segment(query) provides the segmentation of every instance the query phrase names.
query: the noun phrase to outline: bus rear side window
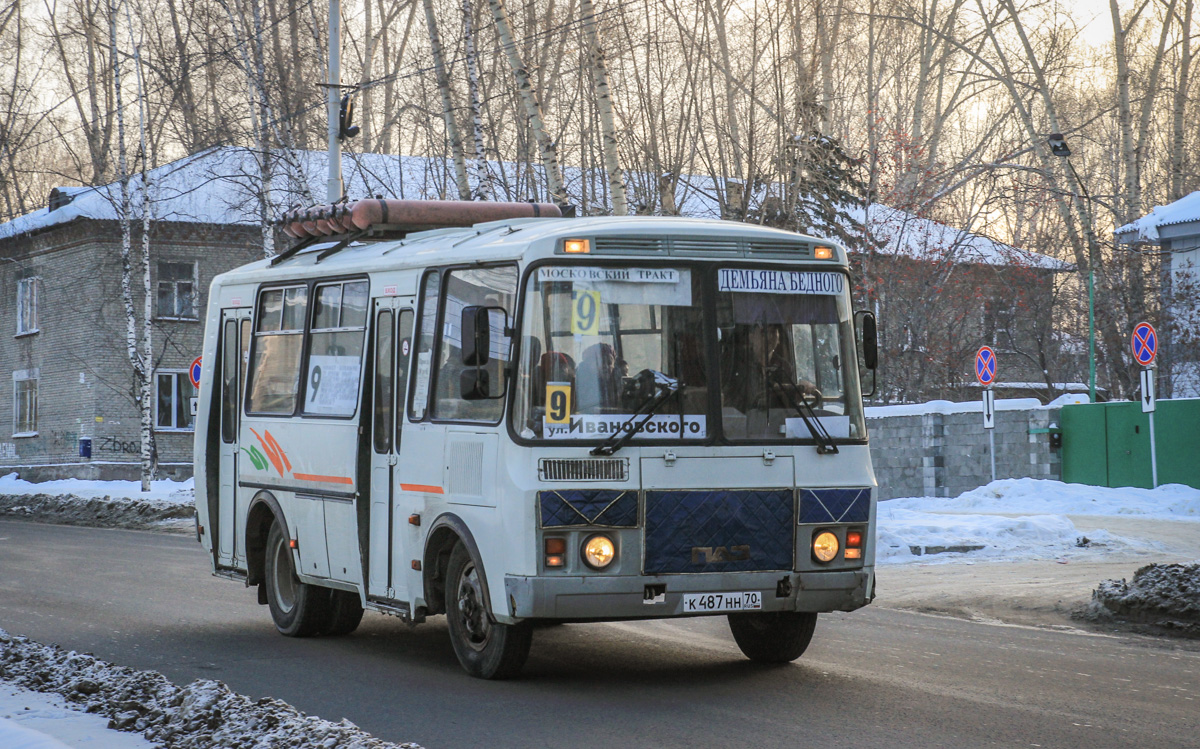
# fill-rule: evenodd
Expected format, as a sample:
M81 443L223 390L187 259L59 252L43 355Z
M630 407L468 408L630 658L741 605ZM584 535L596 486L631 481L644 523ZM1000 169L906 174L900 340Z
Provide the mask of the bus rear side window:
M310 351L306 376L304 413L329 416L354 416L358 402L368 295L368 281L341 282L316 286Z
M304 321L306 316L308 289L303 286L265 290L260 296L254 346L253 360L251 364L248 403L248 412L291 415L295 410L298 390Z

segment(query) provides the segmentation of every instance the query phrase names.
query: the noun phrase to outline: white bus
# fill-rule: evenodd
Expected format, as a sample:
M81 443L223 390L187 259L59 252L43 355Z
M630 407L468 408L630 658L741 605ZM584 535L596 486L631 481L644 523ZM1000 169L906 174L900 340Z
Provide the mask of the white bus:
M809 644L819 612L855 610L873 600L876 508L859 376L875 367L875 320L868 312L852 313L847 253L835 242L757 226L719 221L640 217L636 218L519 218L411 233L394 241L340 236L222 274L211 284L196 427L195 474L198 539L210 553L214 574L254 585L282 635L349 634L367 609L399 616L413 624L444 613L456 655L471 675L500 679L520 672L536 625L726 614L734 639L749 659L766 662L794 661ZM404 226L402 205L372 220L391 230Z

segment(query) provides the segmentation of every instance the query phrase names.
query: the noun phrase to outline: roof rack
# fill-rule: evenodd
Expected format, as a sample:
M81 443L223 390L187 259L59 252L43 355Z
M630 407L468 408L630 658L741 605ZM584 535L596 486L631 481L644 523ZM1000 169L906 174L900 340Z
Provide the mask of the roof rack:
M410 233L442 228L465 227L484 222L521 218L561 218L564 211L558 206L548 203L397 200L383 199L366 199L347 203L327 204L285 212L276 222L284 234L299 239L338 237L352 233L403 237Z

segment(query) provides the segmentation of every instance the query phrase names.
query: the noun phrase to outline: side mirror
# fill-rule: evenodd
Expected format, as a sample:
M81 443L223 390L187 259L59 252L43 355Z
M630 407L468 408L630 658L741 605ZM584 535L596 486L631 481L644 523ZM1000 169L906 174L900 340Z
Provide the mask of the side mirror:
M461 347L462 363L469 367L480 367L487 364L489 360L490 342L490 323L489 308L481 306L467 306L462 309L461 320ZM466 392L464 388L464 398Z
M874 371L878 365L878 347L877 324L874 314L869 312L862 313L862 340L864 367Z
M460 387L462 400L482 400L490 398L490 378L488 370L480 367L465 369L460 374Z

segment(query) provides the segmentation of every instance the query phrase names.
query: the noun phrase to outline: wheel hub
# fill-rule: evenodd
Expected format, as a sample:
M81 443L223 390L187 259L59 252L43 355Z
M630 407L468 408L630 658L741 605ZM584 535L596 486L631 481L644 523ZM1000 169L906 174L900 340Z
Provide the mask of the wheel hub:
M474 650L481 650L487 645L491 632L491 626L484 608L482 591L478 573L474 564L468 564L464 569L459 581L457 596L459 619L467 636L467 641Z
M275 551L273 583L277 605L284 613L288 613L294 608L296 599L297 581L293 572L290 551L284 543L278 543Z

